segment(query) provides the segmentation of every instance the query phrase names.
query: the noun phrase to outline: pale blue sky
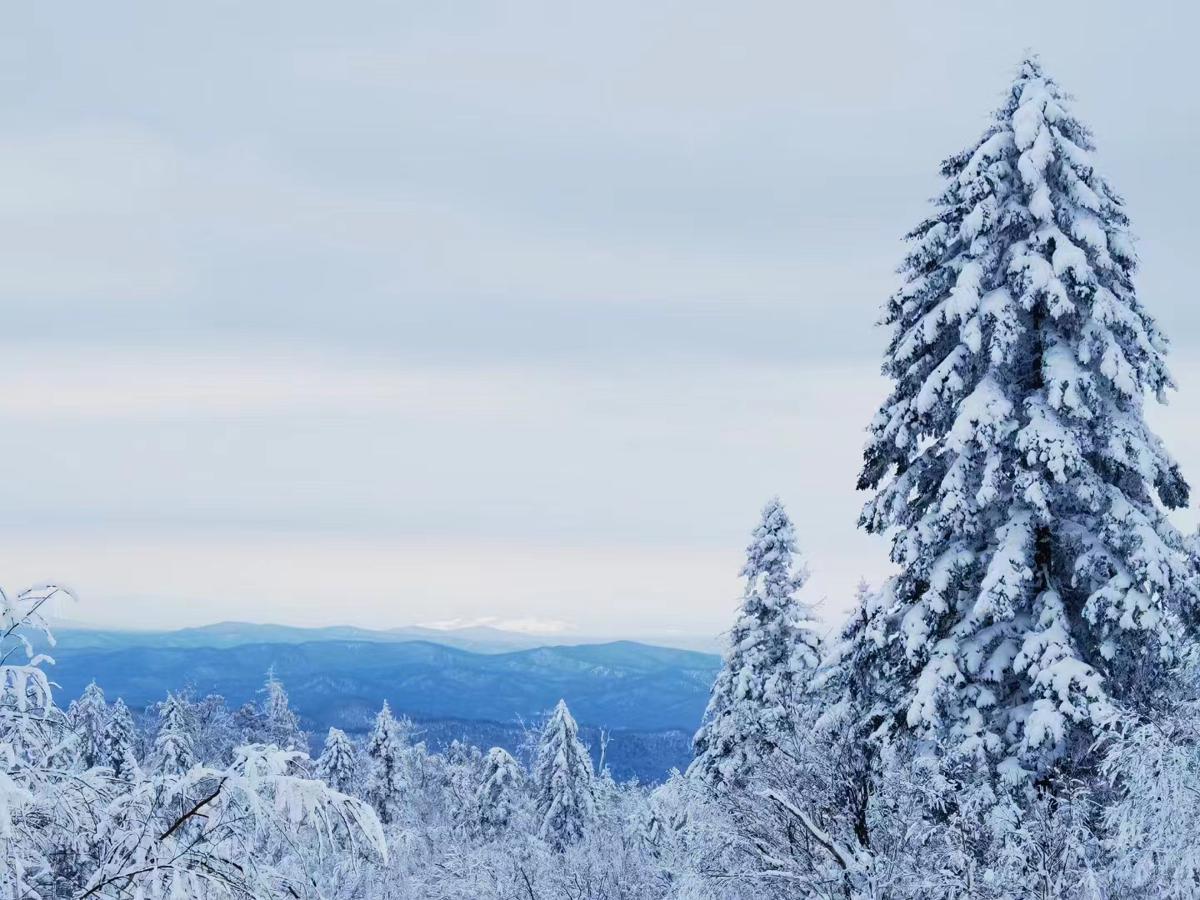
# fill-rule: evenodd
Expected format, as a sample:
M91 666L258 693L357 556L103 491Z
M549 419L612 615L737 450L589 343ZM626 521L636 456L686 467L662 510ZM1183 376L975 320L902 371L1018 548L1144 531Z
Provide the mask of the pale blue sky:
M1186 4L1008 3L355 3L27 4L9 10L0 40L0 418L5 433L0 558L4 584L61 578L82 595L70 617L114 624L189 624L224 618L384 626L482 617L578 632L641 635L719 631L732 617L740 553L763 500L777 491L792 509L828 619L837 620L860 574L877 579L887 571L885 543L857 533L854 482L864 426L884 389L875 374L883 335L871 325L894 282L902 234L922 216L941 158L975 139L1024 50L1037 49L1098 135L1101 168L1127 199L1142 246L1141 295L1173 339L1181 392L1156 421L1192 479L1200 479L1200 311L1190 289L1200 199L1192 170L1200 123L1192 60L1198 15Z

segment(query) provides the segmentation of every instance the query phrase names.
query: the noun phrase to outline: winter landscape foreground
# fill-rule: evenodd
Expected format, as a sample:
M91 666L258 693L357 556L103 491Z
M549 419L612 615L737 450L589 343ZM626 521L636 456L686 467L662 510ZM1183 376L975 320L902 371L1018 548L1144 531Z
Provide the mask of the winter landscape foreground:
M1200 894L1200 541L1171 525L1166 511L1187 506L1189 490L1180 468L1142 418L1146 393L1162 400L1173 385L1164 361L1166 342L1134 291L1135 253L1121 199L1096 171L1091 137L1061 88L1030 58L979 141L942 162L943 189L929 217L909 232L901 285L885 306L891 337L883 367L893 386L871 423L858 488L869 493L860 526L889 540L897 574L883 585L861 587L853 615L832 638L814 621L791 519L779 500L768 501L747 548L743 602L694 739L694 760L657 785L615 778L601 747L585 748L569 705L561 701L512 748L425 744L417 726L384 703L360 739L331 727L312 751L282 682L271 676L258 699L235 710L167 684L153 720L139 726L127 704L99 683L63 709L57 704L44 610L58 588L42 586L5 598L0 720L0 895L13 898L796 898L1191 898Z

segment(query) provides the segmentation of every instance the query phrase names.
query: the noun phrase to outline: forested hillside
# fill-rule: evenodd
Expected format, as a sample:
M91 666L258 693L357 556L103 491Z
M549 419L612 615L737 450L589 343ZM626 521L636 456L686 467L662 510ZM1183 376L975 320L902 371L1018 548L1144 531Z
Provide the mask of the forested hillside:
M79 697L92 681L101 686L108 697L123 700L139 722L151 718L168 689L190 704L207 705L209 718L230 716L243 705L259 703L267 671L285 686L305 731L316 738L310 750L319 752L319 738L334 726L356 737L365 734L384 700L415 723L427 744L441 751L453 740L516 750L528 724L537 721L562 698L567 698L589 737L603 730L610 736L609 764L617 777L657 783L690 760L690 736L704 708L708 689L721 661L715 656L633 643L547 647L515 652L481 654L426 642L320 640L294 643L245 643L216 647L202 646L194 636L164 640L165 646L146 645L138 635L93 632L88 639L108 649L77 649L71 646L72 633L65 633L59 643L53 676L64 702Z

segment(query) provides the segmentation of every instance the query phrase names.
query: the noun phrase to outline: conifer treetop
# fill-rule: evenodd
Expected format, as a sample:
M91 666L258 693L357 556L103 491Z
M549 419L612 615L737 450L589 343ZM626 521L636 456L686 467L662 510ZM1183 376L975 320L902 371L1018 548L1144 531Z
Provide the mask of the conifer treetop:
M742 605L731 632L724 662L713 687L704 722L694 740L696 758L689 770L714 785L739 783L758 761L784 741L794 725L795 706L822 657L822 642L810 608L795 596L808 580L807 570L798 562L793 524L779 498L771 498L764 507L746 552L746 562L739 574L746 580Z
M892 609L898 677L911 678L906 721L918 729L952 728L971 746L1014 747L1024 759L1061 757L1077 725L1091 729L1114 714L1113 701L1146 651L1158 661L1171 657L1187 566L1180 539L1162 512L1187 503L1188 489L1178 467L1142 418L1145 393L1162 398L1172 382L1163 358L1167 343L1135 294L1136 259L1123 202L1094 168L1092 135L1071 110L1070 99L1032 56L1022 62L1004 102L977 143L941 164L945 185L930 216L907 236L912 246L901 267L904 282L888 303L884 319L893 331L882 368L895 386L872 423L859 488L874 490L860 520L867 531L893 534L892 559L901 566Z
M188 712L182 698L176 694L169 692L165 700L159 704L159 721L155 744L155 763L160 772L171 774L180 774L187 771L196 763L190 727Z
M594 791L594 774L591 759L578 736L578 727L564 700L560 699L543 730L537 752L534 771L536 810L540 820L539 836L554 848L562 849L580 839L596 817L596 801Z
M336 790L347 794L352 788L356 772L356 754L354 746L344 731L335 727L330 727L326 736L322 751L315 764L315 772L320 779Z
M504 748L492 747L485 757L481 781L476 794L476 808L477 826L486 833L499 833L510 826L519 813L524 785L524 775L518 762Z

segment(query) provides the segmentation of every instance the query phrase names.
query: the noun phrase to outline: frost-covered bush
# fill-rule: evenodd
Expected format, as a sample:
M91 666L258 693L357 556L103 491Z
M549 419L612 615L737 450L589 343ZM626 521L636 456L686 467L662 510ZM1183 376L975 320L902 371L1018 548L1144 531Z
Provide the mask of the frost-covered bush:
M27 633L38 629L51 645L54 640L39 611L58 588L28 590L11 600L0 592L3 644L9 650L0 672L0 894L34 900L63 897L225 898L329 896L337 887L332 873L359 868L366 858L385 859L385 839L378 819L368 805L302 775L308 760L303 753L260 744L238 748L233 765L216 769L194 761L188 704L171 694L162 705L152 762L144 771L135 756L132 717L119 701L109 709L98 689L90 687L68 716L56 707L44 666L53 660L34 652Z

